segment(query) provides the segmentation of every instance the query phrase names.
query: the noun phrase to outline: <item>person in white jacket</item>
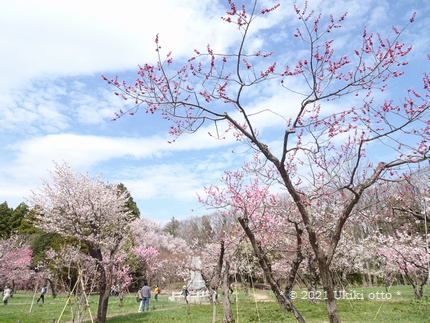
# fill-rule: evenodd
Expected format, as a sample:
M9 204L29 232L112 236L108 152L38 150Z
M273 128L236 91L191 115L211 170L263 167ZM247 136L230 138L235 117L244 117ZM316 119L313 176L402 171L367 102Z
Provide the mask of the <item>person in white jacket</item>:
M3 292L3 301L4 305L8 305L8 301L11 295L11 288L10 290L8 286L5 286L5 288Z

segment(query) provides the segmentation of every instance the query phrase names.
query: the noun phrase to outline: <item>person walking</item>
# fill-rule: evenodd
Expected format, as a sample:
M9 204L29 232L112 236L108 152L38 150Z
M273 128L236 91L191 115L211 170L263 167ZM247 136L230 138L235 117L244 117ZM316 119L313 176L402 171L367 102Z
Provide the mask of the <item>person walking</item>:
M184 297L184 302L188 304L188 299L189 291L187 286L185 285L184 284L183 289L181 295L185 296Z
M44 304L44 295L45 295L47 291L47 287L45 286L44 285L41 289L40 295L37 301L38 304L40 300L42 300L42 304Z
M145 280L144 285L141 290L142 299L140 309L142 313L143 311L144 313L145 307L148 312L149 310L149 304L151 295L151 291L146 281Z
M155 293L154 298L157 302L158 300L158 296L160 293L160 289L158 285L157 284L154 290L154 295Z
M140 314L141 310L143 298L142 295L142 288L141 286L138 290L138 293L137 300L139 303L138 311Z
M8 301L11 295L11 288L10 290L8 286L5 286L5 288L3 292L3 301L4 305L8 305Z

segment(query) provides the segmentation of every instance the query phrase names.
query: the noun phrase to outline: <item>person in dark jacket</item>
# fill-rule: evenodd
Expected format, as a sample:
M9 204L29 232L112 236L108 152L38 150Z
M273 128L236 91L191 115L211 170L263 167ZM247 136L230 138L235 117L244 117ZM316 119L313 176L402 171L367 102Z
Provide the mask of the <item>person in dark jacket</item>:
M187 298L189 294L189 291L187 286L185 285L184 284L183 289L181 295L185 296L184 297L184 302L188 304L188 298Z

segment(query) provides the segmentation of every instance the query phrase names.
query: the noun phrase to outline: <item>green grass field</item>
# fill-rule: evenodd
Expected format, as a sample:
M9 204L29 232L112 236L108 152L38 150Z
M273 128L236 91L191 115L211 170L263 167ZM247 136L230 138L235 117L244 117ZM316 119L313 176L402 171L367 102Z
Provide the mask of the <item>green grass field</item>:
M426 298L419 302L414 300L411 286L393 286L390 290L390 295L382 296L383 288L352 288L348 291L352 294L343 296L338 302L341 317L344 322L377 322L381 323L406 322L430 322L430 287L425 292ZM138 313L139 304L135 300L135 294L124 297L124 306L120 307L118 298L112 296L109 302L108 317L107 323L131 322L152 322L162 323L166 322L211 323L213 314L213 306L209 305L192 304L188 306L184 303L170 302L167 295L161 295L157 303L152 298L149 312ZM73 304L67 305L67 297L61 296L54 299L48 294L45 299L45 304L35 304L31 307L33 294L17 293L10 300L8 306L0 305L0 323L33 323L72 322L72 313ZM265 322L269 323L282 322L296 322L289 313L281 311L270 291L258 291L258 302L250 295L246 296L240 293L231 296L233 313L237 322ZM305 318L307 322L327 322L324 300L317 304L312 304L305 298L309 297L306 292L298 290L295 295L296 299L294 303ZM97 309L97 297L93 295L90 299L90 307L85 310L83 314L87 322L91 322L91 315L95 317ZM222 307L220 303L216 308L216 322L222 322ZM346 300L346 296L353 299Z

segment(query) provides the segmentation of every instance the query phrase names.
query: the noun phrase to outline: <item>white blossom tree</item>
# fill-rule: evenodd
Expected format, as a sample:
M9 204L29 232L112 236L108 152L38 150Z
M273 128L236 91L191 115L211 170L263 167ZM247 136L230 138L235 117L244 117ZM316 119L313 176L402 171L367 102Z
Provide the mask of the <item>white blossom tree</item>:
M128 198L127 192L119 190L117 184L107 184L102 177L92 178L87 174L80 174L73 171L69 165L65 163L61 165L55 163L55 169L52 173L52 184L44 179L42 188L37 192L32 192L29 200L30 204L35 211L35 225L46 232L55 232L63 236L77 239L88 248L88 253L95 261L98 274L98 290L100 294L97 317L97 322L102 323L106 321L107 308L111 282L108 278L113 267L115 257L126 235L130 223L134 217L126 205Z

